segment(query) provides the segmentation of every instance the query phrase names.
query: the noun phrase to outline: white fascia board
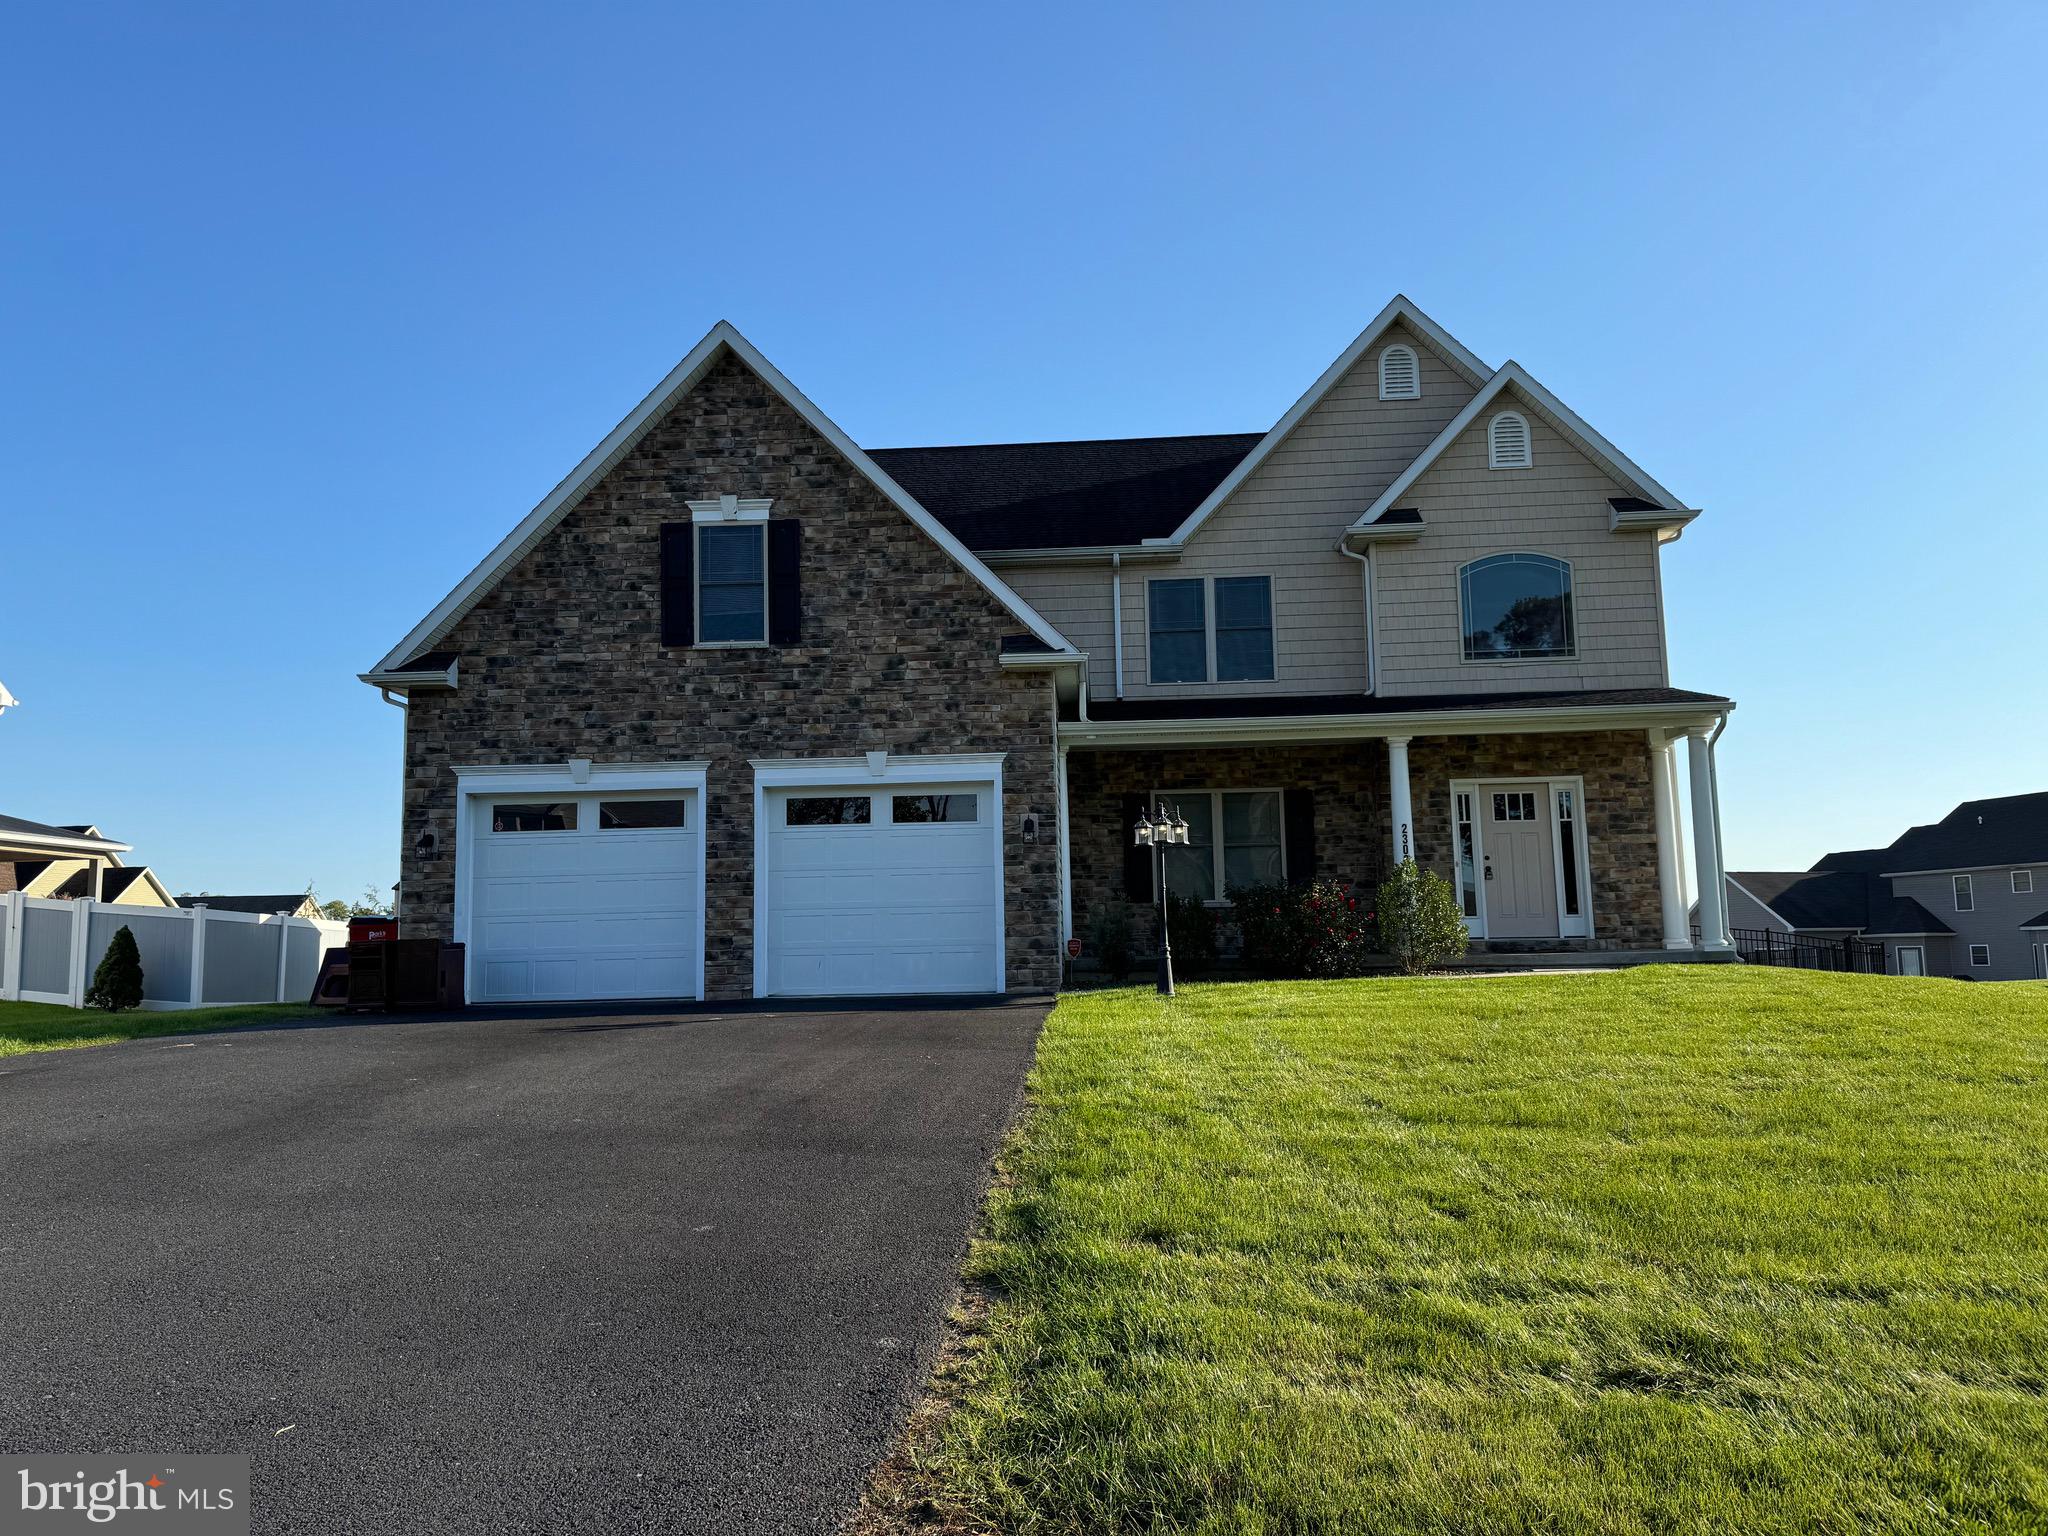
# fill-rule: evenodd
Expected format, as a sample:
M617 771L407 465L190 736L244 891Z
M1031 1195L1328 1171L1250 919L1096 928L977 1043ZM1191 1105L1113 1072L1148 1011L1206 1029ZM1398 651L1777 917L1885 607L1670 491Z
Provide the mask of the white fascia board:
M1510 359L1500 369L1354 523L1348 532L1356 533L1399 504L1425 472L1457 441L1504 390L1511 388L1552 426L1620 483L1660 505L1668 522L1672 510L1687 512L1686 522L1698 514L1696 509L1685 509L1674 495L1649 476L1535 380L1517 363Z
M0 849L39 852L46 851L74 854L103 855L132 851L132 846L101 838L91 838L54 834L41 834L0 829Z
M1339 546L1378 543L1414 542L1426 533L1427 522L1419 522L1348 528L1340 537Z
M981 559L990 566L1057 564L1092 564L1106 562L1117 556L1126 561L1172 561L1181 558L1180 550L1154 544L1115 546L1060 546L982 552Z
M732 351L975 579L1046 644L1069 652L1073 646L879 467L727 321L721 320L590 454L531 511L455 589L363 678L395 671L405 658L440 639L611 470L711 368L722 349Z
M999 666L1012 669L1033 670L1080 666L1085 666L1089 654L1083 650L1073 652L1047 653L1028 652L1003 654L999 658Z
M1204 501L1167 538L1145 541L1149 546L1182 545L1258 468L1397 321L1417 332L1452 368L1478 387L1494 374L1492 370L1404 296L1398 293Z
M1934 869L1918 869L1882 872L1879 877L1889 879L1943 875L1972 874L2037 867L2040 861L2009 860L2003 862L1970 866L1957 866Z
M370 685L402 691L412 688L444 688L451 690L458 688L459 657L444 669L428 669L377 671L359 674L359 680Z
M878 754L880 767L865 757L837 757L750 760L757 788L776 788L905 783L990 782L998 779L1006 753L940 754Z
M1652 530L1669 533L1674 540L1700 513L1699 509L1674 508L1632 512L1612 511L1611 526L1613 532Z
M1731 703L1616 706L1557 710L1540 708L1449 710L1365 714L1126 721L1067 721L1057 724L1057 741L1068 746L1136 746L1250 744L1265 742L1303 742L1421 736L1506 734L1529 731L1563 733L1642 728L1704 727L1734 709Z

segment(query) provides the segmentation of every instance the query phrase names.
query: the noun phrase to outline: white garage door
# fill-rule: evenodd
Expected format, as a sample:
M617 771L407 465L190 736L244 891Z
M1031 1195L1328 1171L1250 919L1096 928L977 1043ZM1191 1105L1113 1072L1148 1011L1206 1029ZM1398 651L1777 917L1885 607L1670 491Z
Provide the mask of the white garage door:
M692 790L635 794L596 794L508 797L473 801L469 916L470 984L474 999L485 1002L698 997L702 935L700 802Z
M971 784L774 788L764 795L762 897L765 991L779 995L851 995L1001 991L998 841L1002 815L992 783Z

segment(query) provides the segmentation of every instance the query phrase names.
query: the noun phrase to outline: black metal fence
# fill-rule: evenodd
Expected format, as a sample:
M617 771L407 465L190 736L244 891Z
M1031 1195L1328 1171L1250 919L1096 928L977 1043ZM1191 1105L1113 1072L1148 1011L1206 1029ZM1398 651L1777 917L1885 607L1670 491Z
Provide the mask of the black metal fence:
M1852 936L1839 939L1780 931L1734 928L1730 930L1739 958L1747 963L1834 972L1884 974L1886 969L1884 945ZM1691 931L1695 945L1700 942L1700 929L1695 925Z

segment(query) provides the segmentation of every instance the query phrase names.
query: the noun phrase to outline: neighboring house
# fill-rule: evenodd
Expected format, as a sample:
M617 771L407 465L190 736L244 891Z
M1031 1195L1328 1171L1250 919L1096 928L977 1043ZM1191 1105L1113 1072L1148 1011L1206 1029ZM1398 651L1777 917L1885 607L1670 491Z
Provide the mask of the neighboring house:
M1133 819L1153 797L1187 817L1192 842L1171 854L1171 888L1219 904L1250 882L1381 878L1403 849L1454 881L1475 936L1493 946L1691 953L1676 801L1685 756L1700 890L1720 906L1712 747L1731 701L1669 685L1660 555L1696 515L1513 362L1494 368L1397 297L1267 433L864 451L723 321L364 680L405 706L402 915L410 931L466 942L470 997L484 1000L951 992L1048 989L1061 979L1062 942L1120 904L1151 934L1148 866L1129 852ZM1709 913L1706 949L1727 954L1726 922Z
M146 866L127 866L121 857L131 846L108 839L93 825L51 825L0 815L0 896L17 891L27 896L61 899L93 898L108 903L167 907L173 905L172 895Z
M175 903L182 908L191 908L202 905L213 911L228 911L266 915L281 913L296 917L317 918L324 915L310 893L290 893L275 895L223 895L201 893L178 895Z
M1855 935L1884 945L1887 970L1895 974L1971 976L1988 981L2048 977L2048 792L1965 802L1937 823L1912 828L1888 847L1829 854L1807 872L1732 872L1727 876L1729 915L1733 927L1840 938Z

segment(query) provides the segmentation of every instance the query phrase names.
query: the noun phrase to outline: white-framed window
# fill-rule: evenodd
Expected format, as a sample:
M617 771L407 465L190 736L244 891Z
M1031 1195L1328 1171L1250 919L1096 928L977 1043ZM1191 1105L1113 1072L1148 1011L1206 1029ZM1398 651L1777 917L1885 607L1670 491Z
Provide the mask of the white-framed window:
M1958 874L1953 877L1952 882L1954 910L1961 913L1974 912L1974 902L1973 877L1968 874Z
M1469 562L1458 570L1464 660L1476 662L1572 658L1576 654L1572 566L1566 561L1535 553L1504 553Z
M1469 790L1454 794L1455 816L1457 827L1458 856L1457 871L1463 917L1470 919L1478 917L1478 880L1475 852L1476 846L1474 826L1473 795Z
M606 831L680 830L687 826L686 800L679 798L665 799L634 798L598 801L598 830Z
M1393 344L1384 348L1379 355L1379 399L1384 400L1419 399L1421 395L1418 358L1414 349L1404 344Z
M2034 890L2033 870L2028 869L2011 871L2011 890L2013 894L2022 895L2031 894Z
M492 806L492 833L520 833L574 831L578 829L579 802L569 801L541 801L526 803L497 803Z
M1989 944L1970 944L1969 949L1969 963L1972 968L1981 968L1988 967L1991 962Z
M1489 468L1495 470L1526 469L1533 467L1533 455L1529 425L1525 417L1514 411L1502 411L1491 417L1488 427Z
M1208 902L1227 900L1230 892L1251 885L1279 884L1286 878L1283 792L1277 789L1189 790L1156 790L1152 798L1155 809L1179 813L1189 825L1189 842L1164 849L1167 892Z
M1272 578L1268 575L1149 579L1147 584L1148 676L1152 683L1185 683L1271 681L1275 675Z
M696 638L700 646L767 644L768 593L767 524L761 521L702 523L695 524Z

